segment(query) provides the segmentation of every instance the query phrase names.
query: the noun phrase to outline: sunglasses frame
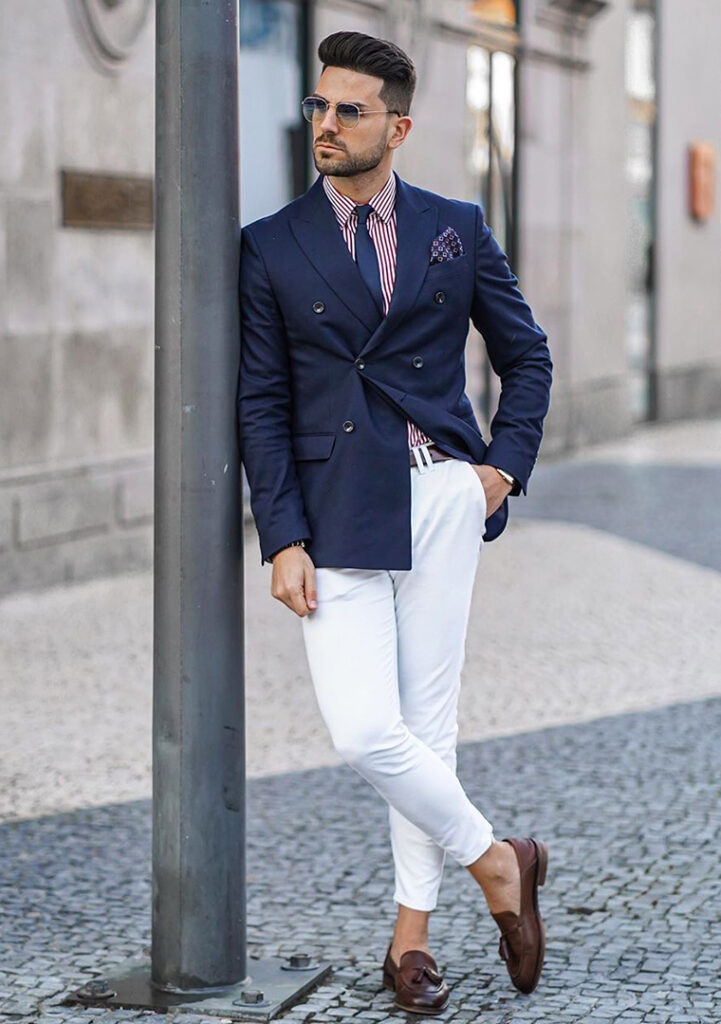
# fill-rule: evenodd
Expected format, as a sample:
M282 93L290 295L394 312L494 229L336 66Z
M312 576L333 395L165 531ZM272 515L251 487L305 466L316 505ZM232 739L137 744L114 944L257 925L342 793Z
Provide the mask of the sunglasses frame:
M330 102L318 96L307 96L301 102L301 111L306 121L311 124L316 120L315 116L309 119L306 115L304 105L308 99L320 104L325 104L325 108L320 115L319 120L323 118L330 107L336 107L336 117L340 126L347 129L351 129L357 127L360 122L361 116L376 113L397 114L401 116L399 111L386 109L370 110L363 110L355 104L349 101L340 101L336 103ZM356 120L353 124L347 124L342 121L343 115L338 113L337 106L346 106L354 109L357 115Z

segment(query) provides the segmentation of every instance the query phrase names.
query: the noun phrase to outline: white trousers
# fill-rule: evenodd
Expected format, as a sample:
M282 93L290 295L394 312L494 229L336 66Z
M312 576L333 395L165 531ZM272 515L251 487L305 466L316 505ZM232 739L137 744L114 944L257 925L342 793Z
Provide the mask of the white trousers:
M482 483L470 463L453 459L407 468L411 475L412 569L399 570L316 567L318 608L301 619L306 653L319 708L338 754L382 795L389 805L390 838L395 870L394 902L428 912L436 907L447 852L463 867L475 861L493 843L492 825L470 801L456 775L457 709L470 603L485 526L486 502ZM383 529L380 523L353 523L348 529Z

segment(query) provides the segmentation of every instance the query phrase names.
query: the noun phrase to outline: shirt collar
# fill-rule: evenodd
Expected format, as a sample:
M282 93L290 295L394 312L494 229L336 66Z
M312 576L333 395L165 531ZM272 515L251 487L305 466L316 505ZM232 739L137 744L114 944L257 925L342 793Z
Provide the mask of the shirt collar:
M395 175L392 171L387 181L368 201L377 215L385 222L389 220L393 212L396 192L396 184ZM327 175L323 175L322 181L325 192L329 199L340 224L345 226L356 206L355 201L337 190L330 181Z

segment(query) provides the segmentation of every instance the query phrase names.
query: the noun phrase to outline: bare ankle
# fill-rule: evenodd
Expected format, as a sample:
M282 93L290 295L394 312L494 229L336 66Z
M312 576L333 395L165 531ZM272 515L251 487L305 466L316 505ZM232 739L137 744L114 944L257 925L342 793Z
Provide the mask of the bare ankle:
M402 952L413 948L427 950L430 912L417 910L398 904L398 915L395 923L392 944L393 950Z
M506 883L514 877L515 854L510 844L494 839L490 847L474 862L466 867L482 887Z
M430 955L431 952L429 948L428 939L423 939L419 938L415 940L410 939L398 940L394 939L391 948L391 957L396 965L400 965L400 960L404 953L409 950L422 950Z

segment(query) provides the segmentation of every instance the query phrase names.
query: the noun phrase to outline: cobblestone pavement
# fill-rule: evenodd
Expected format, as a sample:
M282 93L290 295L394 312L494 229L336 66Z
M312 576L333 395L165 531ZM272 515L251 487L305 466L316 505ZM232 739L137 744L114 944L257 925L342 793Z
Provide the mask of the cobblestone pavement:
M452 988L451 1003L439 1020L505 1024L633 1022L716 1024L721 1018L721 880L717 863L721 833L721 699L711 699L463 745L459 750L459 775L471 798L491 818L497 836L534 834L549 842L549 871L540 901L547 928L546 963L540 984L531 996L515 992L497 953L498 931L471 876L448 860L438 907L431 917L431 947ZM393 924L392 869L384 801L351 769L343 765L251 780L248 789L248 932L250 956L276 956L307 948L334 963L333 978L281 1017L284 1022L384 1022L421 1019L392 1008L392 994L381 988L380 967ZM3 919L0 934L0 1019L40 1021L211 1021L204 1016L61 1007L60 1000L71 987L141 952L149 943L150 806L143 801L6 824L1 830Z

